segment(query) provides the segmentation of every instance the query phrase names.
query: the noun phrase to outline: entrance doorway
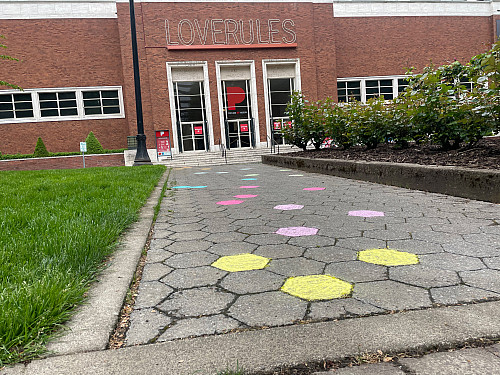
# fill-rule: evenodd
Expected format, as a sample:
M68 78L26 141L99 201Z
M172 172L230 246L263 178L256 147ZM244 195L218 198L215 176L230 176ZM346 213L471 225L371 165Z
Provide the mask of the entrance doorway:
M252 116L252 112L250 96L250 80L230 80L222 82L223 90L224 114L226 145L227 149L236 148L255 147L254 122Z
M198 151L208 151L208 147L209 143L208 138L204 90L204 86L202 81L181 81L179 82L174 82L175 107L177 127L177 133L179 148L179 152Z

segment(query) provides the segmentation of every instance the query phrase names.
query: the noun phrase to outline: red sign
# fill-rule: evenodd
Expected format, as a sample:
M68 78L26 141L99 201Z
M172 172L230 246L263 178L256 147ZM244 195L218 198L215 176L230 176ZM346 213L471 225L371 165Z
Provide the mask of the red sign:
M274 122L273 126L274 130L280 130L281 128L281 122L279 121L274 121Z
M158 157L165 156L171 156L171 148L170 143L169 132L170 131L167 130L163 131L156 131L156 141L157 155Z
M240 123L240 131L243 132L247 132L249 131L248 124L246 123Z
M194 126L194 134L197 135L202 135L203 133L203 127L201 126Z

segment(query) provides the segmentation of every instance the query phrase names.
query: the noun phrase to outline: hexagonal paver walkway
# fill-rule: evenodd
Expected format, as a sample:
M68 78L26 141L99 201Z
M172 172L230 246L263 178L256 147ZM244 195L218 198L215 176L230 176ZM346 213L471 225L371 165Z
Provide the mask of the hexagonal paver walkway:
M348 319L403 310L429 308L440 305L473 303L500 298L500 205L304 172L291 171L260 164L174 169L170 195L163 200L154 231L126 340L127 345L145 344L195 336L217 334L242 329L270 327L330 319ZM251 185L242 185L242 181L251 176Z

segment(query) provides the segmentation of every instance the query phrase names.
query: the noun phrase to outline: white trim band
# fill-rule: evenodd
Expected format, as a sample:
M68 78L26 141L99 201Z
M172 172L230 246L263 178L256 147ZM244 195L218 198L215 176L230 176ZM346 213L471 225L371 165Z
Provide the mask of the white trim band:
M80 18L84 19L89 18L117 18L116 3L114 0L100 0L94 1L90 0L82 1L39 1L0 0L0 19L51 19Z

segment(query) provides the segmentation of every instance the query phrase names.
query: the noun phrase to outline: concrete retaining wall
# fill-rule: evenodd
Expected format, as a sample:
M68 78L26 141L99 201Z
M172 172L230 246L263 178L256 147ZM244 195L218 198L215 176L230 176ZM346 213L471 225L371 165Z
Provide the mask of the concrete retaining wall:
M43 158L16 159L10 160L0 160L0 171L15 170L35 170L58 169L72 169L83 168L83 161L81 155L76 155L72 156L51 157ZM86 155L85 158L86 167L98 167L125 166L123 153L115 153L113 154L100 154Z
M413 164L378 162L350 161L335 159L313 159L275 155L262 155L262 163L319 173L401 187L451 195L466 198L496 203L500 203L500 171L472 169L446 166L424 166Z

